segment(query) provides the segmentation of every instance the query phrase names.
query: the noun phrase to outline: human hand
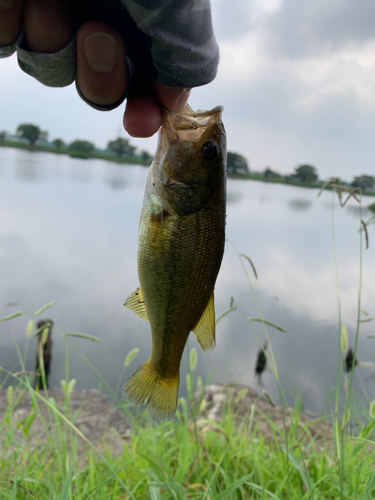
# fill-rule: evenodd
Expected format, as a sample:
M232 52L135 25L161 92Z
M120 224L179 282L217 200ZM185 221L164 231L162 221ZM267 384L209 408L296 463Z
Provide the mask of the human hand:
M180 51L183 58L188 50L193 51L191 40L198 37L198 52L202 37L187 30L185 35L188 48L178 46L178 36L174 41L164 40L173 35L174 23L173 14L156 24L153 19L148 24L144 22L144 16L139 18L137 24L143 26L140 31L120 1L96 2L98 9L89 12L95 2L81 3L79 7L68 0L0 0L0 49L14 44L21 30L25 32L21 47L17 49L21 67L47 85L62 86L69 84L75 77L77 87L84 100L98 109L112 109L121 103L128 91L124 120L124 128L132 137L149 137L157 131L161 124L160 104L174 112L182 111L191 91L187 88L175 85L180 83L177 77L187 71L181 65L162 60L161 66L171 66L171 74L163 73L154 61L161 59L160 54L169 51L168 58L173 50L174 57ZM64 55L76 32L76 60L70 61L74 66L70 81L62 83L49 81L45 68L40 70L34 60L42 58L50 64L50 75L58 72L52 71L66 63L67 57L61 62L58 57ZM209 62L207 56L205 63L209 63L209 72L206 67L204 78L199 74L197 82L185 76L186 87L204 84L215 76L218 56L216 43L211 31L211 47L217 50ZM134 78L131 84L131 70L124 56L130 56L134 66ZM178 0L179 8L185 17L187 12L182 0ZM28 64L21 64L24 54ZM137 7L132 13L137 20ZM179 26L179 37L184 36ZM202 55L199 55L201 67ZM147 33L148 27L152 36Z

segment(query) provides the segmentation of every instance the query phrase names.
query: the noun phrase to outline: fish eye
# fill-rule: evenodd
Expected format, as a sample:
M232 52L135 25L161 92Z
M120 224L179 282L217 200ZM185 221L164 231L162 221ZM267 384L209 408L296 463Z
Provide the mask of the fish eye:
M219 148L216 142L214 141L208 141L203 144L200 151L202 156L204 160L211 162L216 160L219 156L220 153Z

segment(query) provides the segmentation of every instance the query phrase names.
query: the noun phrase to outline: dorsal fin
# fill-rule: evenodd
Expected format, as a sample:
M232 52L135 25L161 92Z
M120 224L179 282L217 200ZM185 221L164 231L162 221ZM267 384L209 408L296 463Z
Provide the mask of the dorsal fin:
M132 294L128 296L123 305L127 308L131 310L140 317L148 321L147 311L144 302L142 291L140 285Z
M215 346L215 322L214 299L214 294L213 292L206 307L201 317L196 325L193 330L194 335L205 353L211 352Z

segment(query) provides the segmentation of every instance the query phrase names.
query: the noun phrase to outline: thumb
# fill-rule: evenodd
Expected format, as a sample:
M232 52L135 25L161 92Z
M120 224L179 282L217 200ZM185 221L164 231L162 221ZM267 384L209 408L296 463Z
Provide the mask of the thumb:
M182 88L166 87L155 81L154 84L158 99L161 104L167 109L172 112L182 112L187 102L190 95L191 89L187 88Z

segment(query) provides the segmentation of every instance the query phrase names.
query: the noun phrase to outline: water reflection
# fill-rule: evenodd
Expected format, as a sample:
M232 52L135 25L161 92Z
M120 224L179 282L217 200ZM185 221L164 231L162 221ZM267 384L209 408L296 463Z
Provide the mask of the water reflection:
M90 183L93 179L93 168L92 161L86 159L81 161L85 161L88 165L82 165L76 164L73 168L70 169L68 175L71 180L75 182L86 183Z
M355 217L358 221L361 216L362 218L371 216L371 212L368 208L364 206L360 207L361 206L357 203L358 204L346 205L345 208L348 215Z
M270 200L265 196L261 196L258 198L258 202L261 203L268 203Z
M127 185L127 184L126 180L122 177L117 177L113 176L105 178L105 183L110 186L113 191L120 191L126 189Z
M27 182L37 182L45 179L45 173L44 168L34 162L26 160L22 160L15 163L14 167L15 167L14 171L16 179L20 181Z
M73 331L83 332L101 338L98 343L77 339L70 340L92 363L111 387L116 388L126 355L134 347L140 348L137 358L124 375L124 381L148 358L151 340L149 324L121 306L123 301L138 285L136 254L138 224L147 172L144 167L115 165L96 160L83 163L76 159L48 154L28 155L25 151L0 149L0 164L7 166L0 187L0 319L21 307L25 315L0 324L0 365L13 370L19 365L13 341L18 341L22 352L26 351L25 330L29 319L40 307L54 299L55 303L48 313L54 320L54 350L50 376L50 386L58 386L64 376L65 346L62 334ZM328 400L329 388L335 385L337 369L337 296L332 248L331 218L325 207L331 208L331 193L327 192L317 199L317 190L247 181L228 180L227 236L241 253L249 255L257 270L258 280L254 278L247 262L245 268L256 294L258 306L254 301L242 264L232 246L228 243L215 291L215 305L217 316L227 310L230 297L234 296L239 309L225 316L217 325L217 347L213 353L204 356L193 336L189 341L198 351L197 374L205 378L211 374L213 382L236 381L256 387L254 368L259 350L265 341L263 326L245 321L249 317L259 317L258 305L264 318L285 328L286 334L267 326L284 392L301 391L304 406L316 411ZM336 202L335 223L339 264L343 321L347 326L350 346L354 343L357 312L359 265L358 254L358 220L346 209L339 209ZM363 309L374 317L375 276L375 253L366 251L363 262ZM70 356L70 378L77 378L77 388L98 387L96 376L71 347ZM373 333L372 323L362 323L357 356L359 360L370 361L374 351L373 340L365 338ZM274 400L278 401L278 389L271 371L267 368L262 374L262 384ZM33 182L26 182L15 174L25 164L34 172ZM33 370L35 359L35 344L31 342L27 351L26 368ZM185 380L188 368L185 355L181 367L181 381ZM370 381L364 382L372 400L374 389ZM355 378L353 387L360 392L360 383ZM185 388L182 381L180 394L184 394Z
M232 204L237 203L241 201L243 197L243 195L242 193L230 190L228 190L227 195L227 202L228 204Z
M312 207L312 201L308 200L298 199L293 199L288 202L288 206L294 211L299 212L304 212L308 210Z

